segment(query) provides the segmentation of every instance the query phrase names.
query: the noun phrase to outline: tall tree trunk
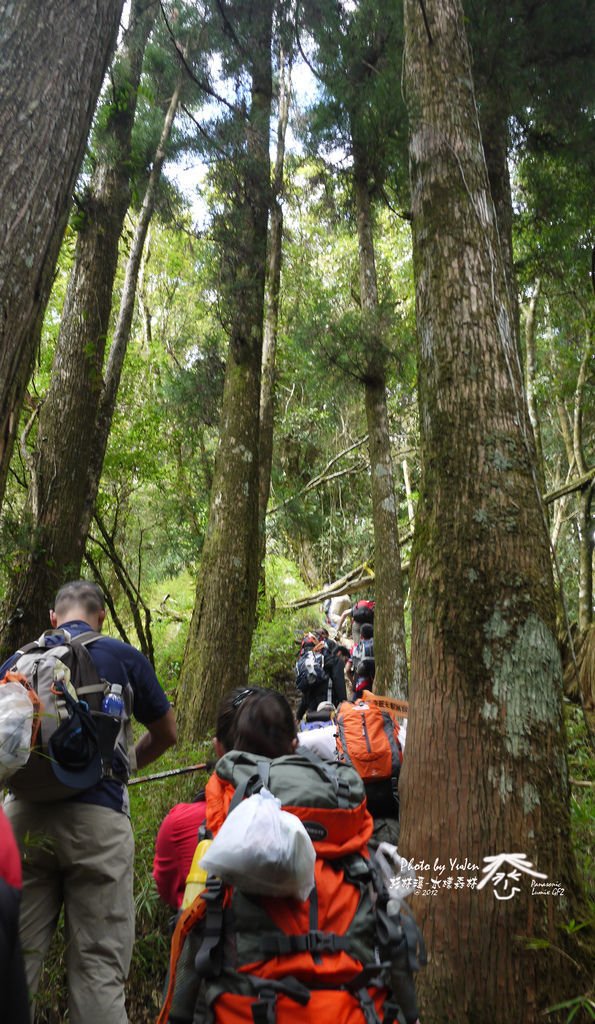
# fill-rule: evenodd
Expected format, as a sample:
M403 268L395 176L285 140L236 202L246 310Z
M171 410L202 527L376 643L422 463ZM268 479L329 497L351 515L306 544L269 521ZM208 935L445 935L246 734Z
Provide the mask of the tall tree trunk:
M475 104L460 0L420 5L417 0L405 0L405 75L410 121L410 158L418 343L418 376L423 477L417 518L412 577L412 680L408 745L401 785L402 828L399 851L430 866L419 874L444 880L433 900L414 900L432 958L420 978L423 1018L429 1024L537 1023L545 1008L576 989L572 966L562 960L563 924L571 915L577 889L570 835L560 659L555 634L554 595L546 525L538 494L534 449ZM496 875L484 858L521 854L552 883L560 882L565 893L555 898L531 895L531 877L505 859ZM546 942L538 953L526 947L531 940Z
M579 584L578 623L580 631L588 630L593 621L593 570L594 524L591 510L592 506L593 492L595 484L593 480L580 491L578 532L579 542ZM579 476L586 474L589 468L586 461L584 451L583 422L584 406L589 370L593 355L593 341L591 331L589 327L586 331L586 340L585 349L579 370L574 399L573 432L573 444L574 456Z
M408 680L404 616L403 586L395 493L386 394L384 347L380 335L377 283L370 196L365 159L355 137L353 141L354 181L359 251L360 296L369 355L366 362L365 399L370 466L374 539L375 598L377 605L374 640L376 663L375 690L380 693L407 698Z
M506 112L493 107L493 82L489 83L490 94L485 103L480 103L480 128L491 195L495 211L503 266L516 343L520 353L520 312L516 274L513 253L513 212L511 182L508 163L509 141L509 132Z
M131 333L137 287L145 242L155 207L158 186L165 161L167 147L180 101L181 81L178 81L169 103L136 227L128 260L118 315L110 350L96 418L94 442L89 454L85 501L79 527L78 548L84 549L97 497L125 357Z
M268 241L267 269L260 405L259 517L260 549L259 565L263 571L266 545L266 515L270 491L273 444L275 401L274 389L280 294L283 230L283 216L282 197L284 178L285 142L291 96L291 64L281 47L280 58L277 133L277 146L273 182Z
M4 55L0 75L0 349L0 505L3 498L23 398L34 362L40 327L69 210L72 190L79 170L99 91L115 42L124 0L56 0L41 10L37 0L21 0L18 4L0 0L0 51Z
M213 722L221 693L246 683L255 617L259 566L259 415L266 260L267 225L270 202L269 130L272 94L271 50L273 0L263 0L252 9L252 17L244 37L245 51L251 58L251 102L248 122L245 127L245 149L234 157L234 172L238 177L232 214L233 234L228 234L223 255L226 266L227 299L231 322L218 451L216 458L207 529L202 556L197 592L179 683L176 713L181 733L187 739L198 739Z
M103 384L102 374L121 230L130 200L130 168L131 136L144 52L155 11L137 0L132 12L129 30L112 70L112 94L109 99L106 137L100 144L107 155L97 165L86 197L63 311L50 388L42 406L26 511L31 523L32 543L21 572L13 579L6 604L10 625L3 628L1 648L9 653L33 634L45 620L57 587L67 578L79 575L89 518L83 514L89 499L86 475L98 443L96 418Z
M537 456L537 467L541 490L545 493L545 468L541 430L536 397L537 355L536 345L537 327L537 309L540 293L540 283L538 279L535 283L526 311L525 322L525 348L526 352L525 365L525 384L529 417L532 427Z

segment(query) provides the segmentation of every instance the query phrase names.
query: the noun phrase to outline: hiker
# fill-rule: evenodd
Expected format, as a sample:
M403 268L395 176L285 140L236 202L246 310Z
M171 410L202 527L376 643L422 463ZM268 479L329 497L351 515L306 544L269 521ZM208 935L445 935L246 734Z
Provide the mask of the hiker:
M411 917L406 936L397 917L391 917L388 889L377 871L371 871L367 843L374 825L367 811L363 783L351 766L327 763L310 753L295 752L295 723L288 703L281 695L266 690L245 700L234 722L232 750L219 760L206 788L208 827L215 839L202 858L205 869L201 890L178 918L171 942L169 979L165 1002L156 1024L210 1024L269 1022L300 1024L336 1019L345 1024L396 1024L397 1019L413 1024L418 1018L411 967L417 968L417 951L423 956L423 942ZM286 832L299 837L300 858L293 860L294 847ZM404 1017L400 1017L389 984L393 984Z
M369 623L363 623L361 627L359 643L353 645L347 662L345 666L345 674L348 681L352 687L359 673L358 671L361 663L365 658L374 658L374 642L373 638L374 630L373 624Z
M344 624L347 618L351 617L351 632L352 640L357 644L360 639L360 632L362 623L374 623L375 600L360 600L351 607L345 610L338 621L336 629L337 635L340 634Z
M325 616L325 621L329 627L336 629L339 621L343 612L350 609L352 603L349 595L341 595L335 597L329 598L324 602L323 609Z
M317 708L315 712L308 712L300 722L298 728L298 748L306 748L313 751L324 760L336 761L337 757L335 718L335 707L331 702L323 701Z
M401 722L388 706L390 702L382 698L375 699L372 692L373 681L366 678L365 674L356 680L353 700L338 707L335 720L338 761L351 765L358 773L364 782L368 809L374 820L374 830L370 845L375 850L382 841L397 845L399 836L399 805L398 784L403 755L401 740ZM364 659L360 667L360 672L372 674L366 664L374 659Z
M2 997L3 1019L12 1024L29 1024L29 1003L23 959L19 936L19 911L22 882L21 856L9 822L0 806L0 990Z
M9 782L12 792L4 803L23 856L23 889L20 930L30 995L34 1000L43 962L63 904L66 936L66 960L70 1024L127 1024L124 993L134 939L133 865L134 847L126 782L129 771L126 746L114 745L111 765L99 758L99 776L82 767L77 773L81 781L91 776L99 780L64 799L41 799L42 793L24 799L20 794L18 772ZM135 718L147 728L132 751L139 769L152 762L177 740L174 714L148 660L132 646L105 635L84 638L93 670L102 687L111 685L111 694L132 692ZM72 637L71 651L84 645L75 639L92 631L100 634L106 614L103 595L95 583L78 579L61 586L50 614L52 630L33 645L44 651ZM34 656L16 652L0 669L0 674ZM67 780L73 773L53 763L50 767ZM86 719L77 704L80 725ZM107 715L115 724L120 730L119 719ZM74 702L61 689L65 702Z
M326 629L305 634L301 642L300 651L295 667L296 685L301 694L301 698L296 714L298 721L309 711L315 711L321 702L327 701L337 705L346 699L346 692L343 660L338 651L338 645L329 638Z
M352 699L355 700L362 695L364 691L373 692L375 676L375 659L372 657L364 657L358 664L352 684Z
M165 904L178 911L182 904L187 878L198 839L198 833L206 818L206 802L205 791L200 790L194 801L177 803L168 813L161 824L156 840L153 867L153 875L159 895ZM232 728L237 713L245 699L260 691L255 687L234 689L223 698L218 711L213 742L217 758L221 757L232 748Z

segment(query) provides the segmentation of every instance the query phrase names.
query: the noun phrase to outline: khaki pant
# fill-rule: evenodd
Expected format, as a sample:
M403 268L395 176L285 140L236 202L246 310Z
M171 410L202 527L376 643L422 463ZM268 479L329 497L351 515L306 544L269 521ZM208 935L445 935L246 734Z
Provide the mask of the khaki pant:
M130 965L134 936L133 870L134 843L130 822L125 814L103 807L69 801L43 803L9 800L5 806L23 856L23 890L20 923L20 930L30 995L35 998L42 966L63 904L65 917L66 961L69 997L69 1024L127 1024L124 987Z

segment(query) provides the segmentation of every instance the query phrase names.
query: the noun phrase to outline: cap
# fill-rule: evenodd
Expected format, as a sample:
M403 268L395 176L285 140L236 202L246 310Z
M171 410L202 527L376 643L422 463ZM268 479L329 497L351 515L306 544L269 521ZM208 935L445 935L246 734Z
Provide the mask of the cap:
M329 701L321 701L317 707L317 712L320 712L324 710L330 710L334 711L335 707L333 703Z
M65 786L74 790L84 790L96 784L102 778L102 763L96 726L91 714L81 704L71 700L69 704L69 717L61 723L49 739L48 748L52 769L57 779Z

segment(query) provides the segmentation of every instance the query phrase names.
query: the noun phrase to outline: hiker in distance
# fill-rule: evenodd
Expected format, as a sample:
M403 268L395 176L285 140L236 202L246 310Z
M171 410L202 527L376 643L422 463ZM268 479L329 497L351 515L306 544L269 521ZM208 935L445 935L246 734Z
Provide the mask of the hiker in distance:
M93 582L78 580L66 584L58 591L50 618L52 629L0 666L0 678L8 668L23 674L35 688L43 704L40 737L26 764L11 777L5 807L23 856L23 888L20 928L33 1016L40 971L63 904L65 917L66 954L70 1024L127 1024L124 990L134 942L133 868L134 847L126 782L131 768L149 765L177 740L174 714L148 660L135 648L116 639L100 635L105 617L105 601L99 588ZM148 730L132 746L130 723L133 707L134 717Z

